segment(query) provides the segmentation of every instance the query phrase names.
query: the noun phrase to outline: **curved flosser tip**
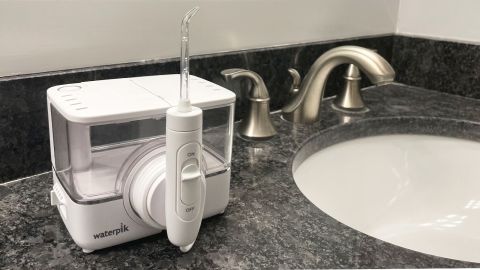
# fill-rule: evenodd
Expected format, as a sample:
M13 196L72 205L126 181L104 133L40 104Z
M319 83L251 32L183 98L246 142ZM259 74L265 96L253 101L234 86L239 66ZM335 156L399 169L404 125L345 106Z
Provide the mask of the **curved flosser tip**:
M189 86L189 23L191 18L196 14L199 9L198 5L186 13L182 20L181 29L181 44L180 75L180 99L179 108L183 111L190 111L191 108L189 100L188 88Z
M191 9L191 10L187 12L182 20L182 25L188 24L190 20L197 12L200 8L198 6Z

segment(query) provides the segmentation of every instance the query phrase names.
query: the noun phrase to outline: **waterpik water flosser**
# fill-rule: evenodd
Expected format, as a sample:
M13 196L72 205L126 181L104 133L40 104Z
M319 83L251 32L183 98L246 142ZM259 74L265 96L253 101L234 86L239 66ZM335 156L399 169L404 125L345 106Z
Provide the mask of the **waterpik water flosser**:
M182 23L181 73L176 74L93 81L51 87L47 92L51 153L53 172L52 204L56 205L63 221L74 241L86 252L90 252L155 234L166 229L169 240L183 251L189 251L196 239L202 219L223 213L228 203L230 179L230 166L233 132L233 113L235 96L231 91L203 79L189 75L188 46L189 21L198 8L187 13Z

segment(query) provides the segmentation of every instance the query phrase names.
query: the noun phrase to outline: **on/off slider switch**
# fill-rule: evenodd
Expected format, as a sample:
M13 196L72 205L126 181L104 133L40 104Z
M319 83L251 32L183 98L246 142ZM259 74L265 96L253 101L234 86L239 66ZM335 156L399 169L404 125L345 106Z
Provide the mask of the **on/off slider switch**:
M188 143L179 148L177 155L177 166L180 168L177 173L177 204L176 206L177 214L182 220L188 222L196 219L199 213L203 190L202 186L203 176L200 169L201 151L201 145L193 141L193 143Z
M198 165L198 161L195 159L189 159L183 164L181 172L181 201L186 205L192 205L200 199L200 182L201 174L200 169Z

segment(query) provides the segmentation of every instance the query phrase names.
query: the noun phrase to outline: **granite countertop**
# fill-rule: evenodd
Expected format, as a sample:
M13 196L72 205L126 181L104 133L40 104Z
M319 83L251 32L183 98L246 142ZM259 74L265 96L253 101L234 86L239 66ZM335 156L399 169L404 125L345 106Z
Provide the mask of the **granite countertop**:
M370 88L364 91L365 100L371 111L361 115L349 115L334 111L330 107L331 100L324 100L322 107L322 120L310 126L295 126L281 119L279 114L273 114L273 121L279 132L274 139L260 143L247 142L236 138L234 142L230 202L224 214L204 220L195 247L188 253L184 254L168 242L165 232L129 243L85 255L72 241L55 207L50 206L51 173L42 174L0 186L0 268L16 269L33 268L41 269L54 268L224 268L232 269L267 268L379 268L480 267L476 264L440 258L405 249L373 238L348 227L325 214L306 199L294 182L291 170L293 156L305 142L314 140L323 143L316 134L330 133L323 142L336 142L355 137L368 135L374 130L382 130L376 133L398 133L398 122L409 132L444 134L479 139L480 133L476 123L480 121L480 101L402 85L389 85ZM450 126L435 124L448 118Z

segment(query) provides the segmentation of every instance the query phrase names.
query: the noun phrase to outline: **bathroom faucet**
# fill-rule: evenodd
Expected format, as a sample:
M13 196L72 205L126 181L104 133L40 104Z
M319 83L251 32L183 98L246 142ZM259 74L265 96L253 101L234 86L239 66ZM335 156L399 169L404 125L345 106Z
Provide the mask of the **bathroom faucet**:
M372 50L356 46L342 46L330 50L319 57L314 63L305 77L298 92L292 100L282 108L282 117L287 120L297 123L309 124L319 120L320 112L320 106L324 93L326 82L331 71L340 64L355 64L369 78L371 82L377 85L382 85L392 83L395 76L395 72L389 63L381 56Z

